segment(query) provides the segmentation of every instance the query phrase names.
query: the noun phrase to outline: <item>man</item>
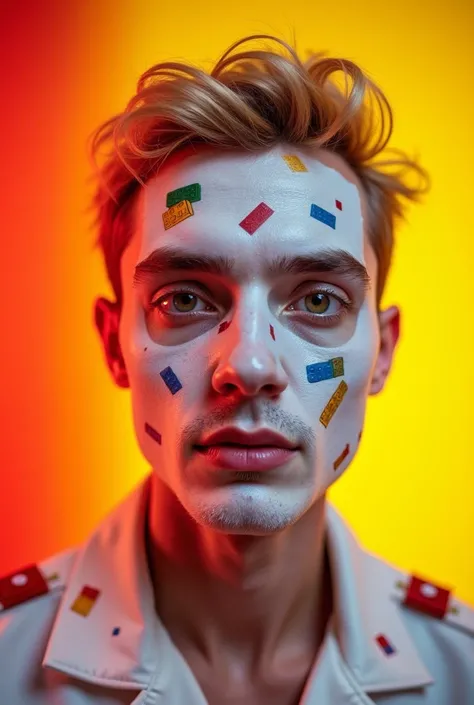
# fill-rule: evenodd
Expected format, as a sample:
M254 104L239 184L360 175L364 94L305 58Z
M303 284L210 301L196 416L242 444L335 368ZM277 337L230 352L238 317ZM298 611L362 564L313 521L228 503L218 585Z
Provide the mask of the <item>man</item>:
M0 659L1 705L196 704L271 705L381 703L392 705L467 705L474 700L474 613L443 588L404 574L363 550L326 499L327 488L349 467L360 442L367 396L383 390L398 338L400 311L395 307L379 310L389 265L396 219L404 213L400 198L415 199L421 191L407 186L400 174L373 163L390 136L391 112L383 94L353 63L316 56L304 66L293 51L252 54L236 43L210 74L179 64L161 64L145 73L125 111L98 129L92 145L94 158L107 143L111 148L101 167L95 201L99 238L116 301L99 298L94 315L112 377L119 387L130 388L137 440L153 471L80 547L5 577L0 585L1 618ZM339 68L355 82L351 94L343 96L327 78ZM377 99L387 122L376 128L377 113L365 106L368 93ZM400 156L394 166L424 171Z

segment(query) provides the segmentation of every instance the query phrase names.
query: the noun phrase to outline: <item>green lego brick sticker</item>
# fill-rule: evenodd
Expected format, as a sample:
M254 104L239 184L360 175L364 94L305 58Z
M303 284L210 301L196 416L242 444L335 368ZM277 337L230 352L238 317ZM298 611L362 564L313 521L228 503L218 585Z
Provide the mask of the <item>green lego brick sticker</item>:
M168 193L167 196L166 205L168 208L184 200L191 202L201 201L201 186L198 182L184 187L179 188Z

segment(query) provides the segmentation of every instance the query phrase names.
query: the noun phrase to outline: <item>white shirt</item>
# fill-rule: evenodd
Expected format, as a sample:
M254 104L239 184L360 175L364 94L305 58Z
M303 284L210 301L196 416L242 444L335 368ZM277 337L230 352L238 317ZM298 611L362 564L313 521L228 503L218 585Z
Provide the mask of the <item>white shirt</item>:
M47 590L43 595L0 609L0 705L206 705L206 699L184 657L171 640L154 608L154 595L145 555L145 509L149 483L149 476L98 527L80 548L62 553L37 565L36 569ZM349 528L331 505L327 506L327 535L335 609L299 705L474 705L474 610L451 596L445 617L438 619L403 605L407 587L410 577L362 549ZM10 602L19 602L32 579L20 570L0 580L0 605L3 595L10 594ZM423 590L427 597L436 595L437 587L425 583Z

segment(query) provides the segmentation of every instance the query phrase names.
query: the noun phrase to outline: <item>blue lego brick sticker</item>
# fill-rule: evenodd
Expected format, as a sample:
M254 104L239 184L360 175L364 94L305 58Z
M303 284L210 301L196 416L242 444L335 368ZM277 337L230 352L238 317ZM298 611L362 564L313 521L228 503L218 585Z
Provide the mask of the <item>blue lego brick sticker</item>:
M325 224L334 229L336 228L336 216L332 214L324 209L312 203L311 208L310 215L317 220Z
M170 366L161 371L160 374L163 380L173 395L179 391L182 387L181 383L174 372Z
M307 378L308 382L314 383L334 378L344 374L343 357L339 357L326 361L312 364L306 366Z

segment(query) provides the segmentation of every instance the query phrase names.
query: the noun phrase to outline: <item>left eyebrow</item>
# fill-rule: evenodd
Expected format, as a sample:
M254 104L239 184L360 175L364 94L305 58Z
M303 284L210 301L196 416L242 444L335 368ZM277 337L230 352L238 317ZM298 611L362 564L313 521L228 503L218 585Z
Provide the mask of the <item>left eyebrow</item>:
M371 279L364 265L346 251L338 249L324 249L317 252L298 256L281 255L274 257L267 263L266 270L267 274L273 277L291 274L294 275L308 273L333 273L354 280L360 284L365 292L371 287ZM133 280L133 286L138 286L151 275L161 274L170 271L192 271L213 274L219 276L235 276L236 272L235 262L232 258L216 255L204 255L187 251L171 246L166 246L157 249L136 265Z

